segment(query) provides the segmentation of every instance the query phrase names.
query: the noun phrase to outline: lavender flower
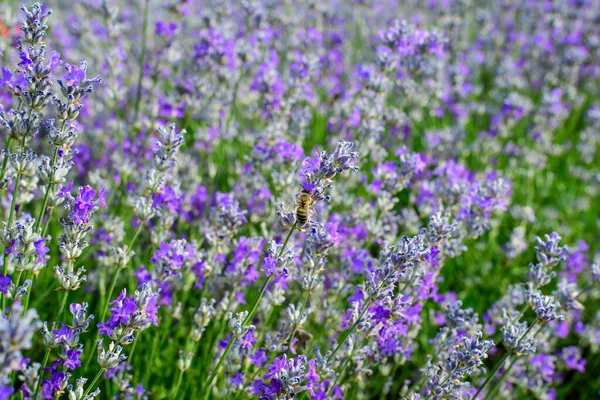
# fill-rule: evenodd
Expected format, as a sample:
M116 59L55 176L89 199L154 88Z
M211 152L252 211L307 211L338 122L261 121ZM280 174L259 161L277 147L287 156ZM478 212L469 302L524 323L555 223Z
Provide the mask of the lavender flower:
M98 345L98 363L100 367L106 370L114 368L127 358L126 356L121 354L122 350L122 347L112 342L109 345L108 351L106 351L102 345L102 338L97 341Z
M358 158L358 152L351 151L355 144L351 142L339 142L334 152L330 154L322 151L317 157L311 158L307 158L303 161L301 170L298 175L302 180L301 184L303 189L309 192L318 200L331 201L327 194L326 196L326 191L331 188L330 181L338 174L349 169L356 171L357 167L352 165L353 161Z
M544 323L558 319L562 319L565 317L557 313L558 310L560 310L561 306L552 296L546 296L537 291L532 295L531 304L532 307L536 313L538 321L541 323Z
M19 370L23 361L23 351L31 348L34 335L40 324L36 310L29 310L22 316L23 309L19 304L15 304L10 318L0 314L0 385L6 385L10 380L10 374L15 371ZM3 389L6 394L10 391Z
M137 331L143 330L147 328L152 324L158 327L158 317L157 312L159 307L157 304L157 294L153 292L149 284L144 284L140 290L135 292L133 296L127 298L125 288L121 293L118 298L110 303L110 307L111 316L106 322L102 322L98 324L100 334L105 334L113 340L121 344L126 345L132 342L134 338L133 334Z
M587 1L542 2L505 0L473 7L466 1L394 2L214 1L205 6L193 1L145 2L125 7L112 0L72 4L54 1L55 14L39 3L15 11L0 5L0 247L0 324L1 338L0 398L191 398L339 399L346 398L531 398L589 397L599 339L597 205L600 192L599 148L600 108L598 98L600 4ZM528 246L527 241L550 226L561 228ZM108 345L90 349L90 336L109 337ZM581 384L565 385L574 372Z
M259 380L255 381L252 388L255 395L262 396L268 396L275 399L283 399L292 397L304 391L308 391L313 396L315 396L314 389L320 378L316 371L316 367L315 360L309 360L304 356L300 356L296 359L288 360L284 354L281 358L275 358L272 365L268 367L270 372L263 376L263 381Z

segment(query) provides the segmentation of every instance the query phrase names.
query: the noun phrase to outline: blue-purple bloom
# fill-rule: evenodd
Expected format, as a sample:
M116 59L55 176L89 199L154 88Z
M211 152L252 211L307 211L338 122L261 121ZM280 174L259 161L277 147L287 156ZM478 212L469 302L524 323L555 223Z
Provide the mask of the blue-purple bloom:
M7 8L0 19L0 136L0 214L0 398L184 398L262 398L267 400L368 398L455 399L588 397L600 338L597 285L600 280L600 253L597 242L600 140L599 62L600 2L507 0L471 7L469 1L369 2L253 0L237 2L146 1L134 8L107 1L86 1L83 7L56 2L58 20L44 4L23 5L19 22ZM581 385L565 385L575 373ZM538 238L550 226L561 230Z
M127 344L133 341L133 333L147 328L151 325L158 326L158 315L157 294L152 291L150 284L144 284L141 289L135 292L133 296L127 297L124 288L117 299L109 303L111 315L107 321L98 323L99 334L103 334L123 344Z

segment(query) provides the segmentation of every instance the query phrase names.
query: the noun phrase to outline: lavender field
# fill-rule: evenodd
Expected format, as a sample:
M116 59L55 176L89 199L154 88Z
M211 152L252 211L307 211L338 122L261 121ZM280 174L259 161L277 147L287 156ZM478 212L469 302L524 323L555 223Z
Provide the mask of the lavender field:
M45 4L5 0L0 3L0 370L0 399L233 399L422 399L598 399L600 386L600 0L50 0Z

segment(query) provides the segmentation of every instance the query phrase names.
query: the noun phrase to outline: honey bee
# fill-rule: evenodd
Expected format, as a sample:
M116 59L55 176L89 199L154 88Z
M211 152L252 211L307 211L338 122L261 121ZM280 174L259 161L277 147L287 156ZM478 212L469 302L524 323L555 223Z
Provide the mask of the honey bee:
M309 214L313 213L313 208L316 202L316 201L309 191L303 190L298 196L296 200L296 207L297 205L296 214L296 220L299 228L305 227L309 220Z
M294 336L298 341L297 343L302 350L306 349L308 343L313 339L313 335L306 331L306 330L299 328L298 327Z

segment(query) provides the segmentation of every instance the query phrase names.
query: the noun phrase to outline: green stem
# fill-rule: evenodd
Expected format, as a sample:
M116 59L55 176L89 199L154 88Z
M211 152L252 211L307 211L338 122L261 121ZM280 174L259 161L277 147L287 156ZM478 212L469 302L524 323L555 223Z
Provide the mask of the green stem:
M483 400L486 400L499 388L501 384L508 375L509 372L517 361L518 357L515 357L510 364L503 373L499 380L498 381L486 395ZM535 337L543 329L543 325L541 325L538 330L534 333L532 337ZM528 332L532 329L535 324L535 323L530 326L527 332ZM527 333L522 337L524 338L527 334ZM518 342L520 343L522 339Z
M244 326L251 321L266 291L266 289L272 278L272 275L266 279L261 288L257 297L254 302L253 306L251 310L243 322ZM282 256L285 249L296 227L295 223L291 228L286 238L278 255L278 259Z
M49 199L49 195L52 189L53 184L49 183L46 187L46 189L42 205L36 221L35 232L37 233L41 225L48 203ZM58 156L59 147L58 149L55 145L51 164L51 168L55 166ZM61 132L65 124L64 121L61 130Z
M55 207L51 206L48 211L48 214L45 221L44 226L42 230L42 237L45 237L48 231L51 218L54 208Z
M23 313L26 313L28 309L30 297L30 292L31 294L33 284L33 279L31 279L34 276L32 272L30 271L28 271L26 275L25 280L30 279L32 280L32 282L26 295L25 294L24 307Z
M354 347L350 355L346 357L342 365L340 374L336 378L334 382L330 386L327 393L328 397L334 389L338 382L342 383L343 381L344 375L358 349L362 348L368 340L367 335L361 342L361 343ZM395 367L399 365L396 363ZM395 368L394 371L395 373Z
M219 360L204 389L205 394L204 398L205 400L209 398L210 392L210 388L212 384L212 382L216 376L219 370L221 365L224 361L226 355L228 354L232 347L235 341L235 337L232 337L227 346L223 354Z
M19 271L19 273L15 282L15 287L18 287L20 285L23 272L24 271Z
M345 332L343 336L341 341L338 342L338 344L331 354L327 359L328 363L332 360L335 355L343 345L347 339L354 330L363 317L366 313L373 302L372 298L367 304L352 326Z
M480 387L476 393L472 398L472 400L476 400L478 396L483 390L486 386L494 377L500 368L504 363L509 356L511 351L507 351L503 356L499 362L497 363L492 371L488 376L484 382Z
M325 396L329 396L334 389L337 384L341 379L345 373L348 366L353 355L353 354L348 357L346 357L341 367L340 372L336 377L334 381L330 386Z
M175 399L177 398L177 395L179 391L182 380L183 374L184 374L184 370L182 368L179 373L179 374L176 386L175 387L174 393L172 398Z
M503 373L503 374L493 387L490 389L484 398L484 400L486 400L495 392L497 388L499 388L501 384L508 375L508 373L511 369L518 359L518 357L514 357L509 365Z
M84 393L82 397L83 398L85 398L90 392L105 371L105 369L103 368L101 368L90 385L88 387Z
M190 332L187 337L186 342L184 346L184 357L188 357L187 356L190 350L190 346L192 338L192 332L194 329L193 325L190 329ZM181 369L179 375L175 389L174 394L172 398L176 399L179 391L183 375L184 375L185 371L184 369ZM192 343L192 354L195 354L195 347Z
M108 294L108 295L105 301L105 306L104 306L101 314L100 321L104 321L106 315L109 307L110 301L112 300L112 296L122 268L119 267L115 273L114 273L110 288Z
M507 351L502 358L499 363L495 366L493 371L489 374L487 378L482 385L471 399L471 400L475 400L485 387L494 377L497 372L504 363L512 351ZM521 337L518 341L516 347L514 348L518 348L523 339L524 339L537 323L537 320L535 320ZM507 372L505 371L503 375Z
M134 235L131 240L128 246L126 253L128 255L131 251L133 246L139 235L141 231L141 230L145 224L146 221L140 221L140 222L134 233Z
M244 326L251 321L259 305L260 301L264 295L265 292L268 285L272 279L272 275L265 280L253 304L253 306L246 317L243 322L243 326Z
M7 168L9 155L8 150L8 148L10 145L11 138L10 137L6 140L4 148L6 150L3 158L2 165L0 173L0 181L4 179L6 170Z
M106 298L106 302L103 308L101 316L100 321L104 321L104 319L108 310L110 301L111 301L113 293L121 271L125 267L119 267L115 273L112 280L108 295ZM127 256L131 251L132 247L140 233L142 228L146 222L141 220L127 248Z
M39 213L38 217L36 221L35 230L36 234L39 230L49 201L49 195L52 190L53 184L49 183L46 187L45 195L44 196L42 206ZM32 283L25 297L24 306L24 312L27 311L32 290L33 285L36 275L32 275ZM55 146L52 158L51 167L52 169L56 164L58 156L59 147ZM49 225L50 215L49 214L44 228L41 235L43 237L45 237ZM63 120L60 130L63 130L67 120Z
M136 338L134 335L134 339L131 351L129 355L128 361L129 365L133 366L132 362L135 351L135 350L140 339L140 337L143 331L140 331L137 336Z
M60 322L61 317L67 302L69 291L65 291L61 305L56 319L57 322Z
M101 322L105 320L104 319L108 310L110 301L111 301L114 290L120 274L121 270L125 268L120 266L114 274L108 294L106 297L106 302L103 308L100 320ZM140 222L127 248L127 255L131 252L132 247L140 233L146 221L140 221ZM97 348L97 344L96 342L94 349L91 353L84 366L84 371L88 367L90 363Z
M108 297L106 298L106 302L101 315L100 322L104 321L104 319L108 310L109 304L112 298L112 294L116 285L120 272L122 268L119 267L115 273L110 288ZM88 367L91 361L94 357L94 355L99 345L96 343L93 348L93 349L88 358L84 366L84 371Z
M9 212L9 215L7 224L7 228L10 229L12 226L13 219L15 212L16 202L20 185L20 182L22 178L22 174L21 173L17 173L17 175L14 188L13 195ZM4 265L5 270L7 269L7 265Z
M47 348L42 365L39 371L39 375L34 393L33 399L37 399L42 379L45 371L44 371L47 365L49 358L50 353L50 349L48 348Z
M212 383L219 371L221 365L231 349L235 341L233 336L227 347L221 356L215 368L209 378L205 386L205 399L207 399L210 393L209 389ZM252 319L257 309L269 283L274 275L270 275L263 284L257 296L249 313L242 323L242 327L248 324ZM282 255L296 227L295 223L291 228L286 238L278 255L278 260Z
M147 367L145 375L143 379L143 386L147 388L148 381L150 377L150 375L152 371L154 356L156 351L157 345L158 347L159 336L157 333L154 337L153 344L149 359L150 361L148 366L147 364Z
M19 271L16 282L15 283L15 287L19 287L23 271ZM8 315L8 319L10 319L12 315L14 308L14 304L16 303L16 299L13 299L13 303L10 310Z

